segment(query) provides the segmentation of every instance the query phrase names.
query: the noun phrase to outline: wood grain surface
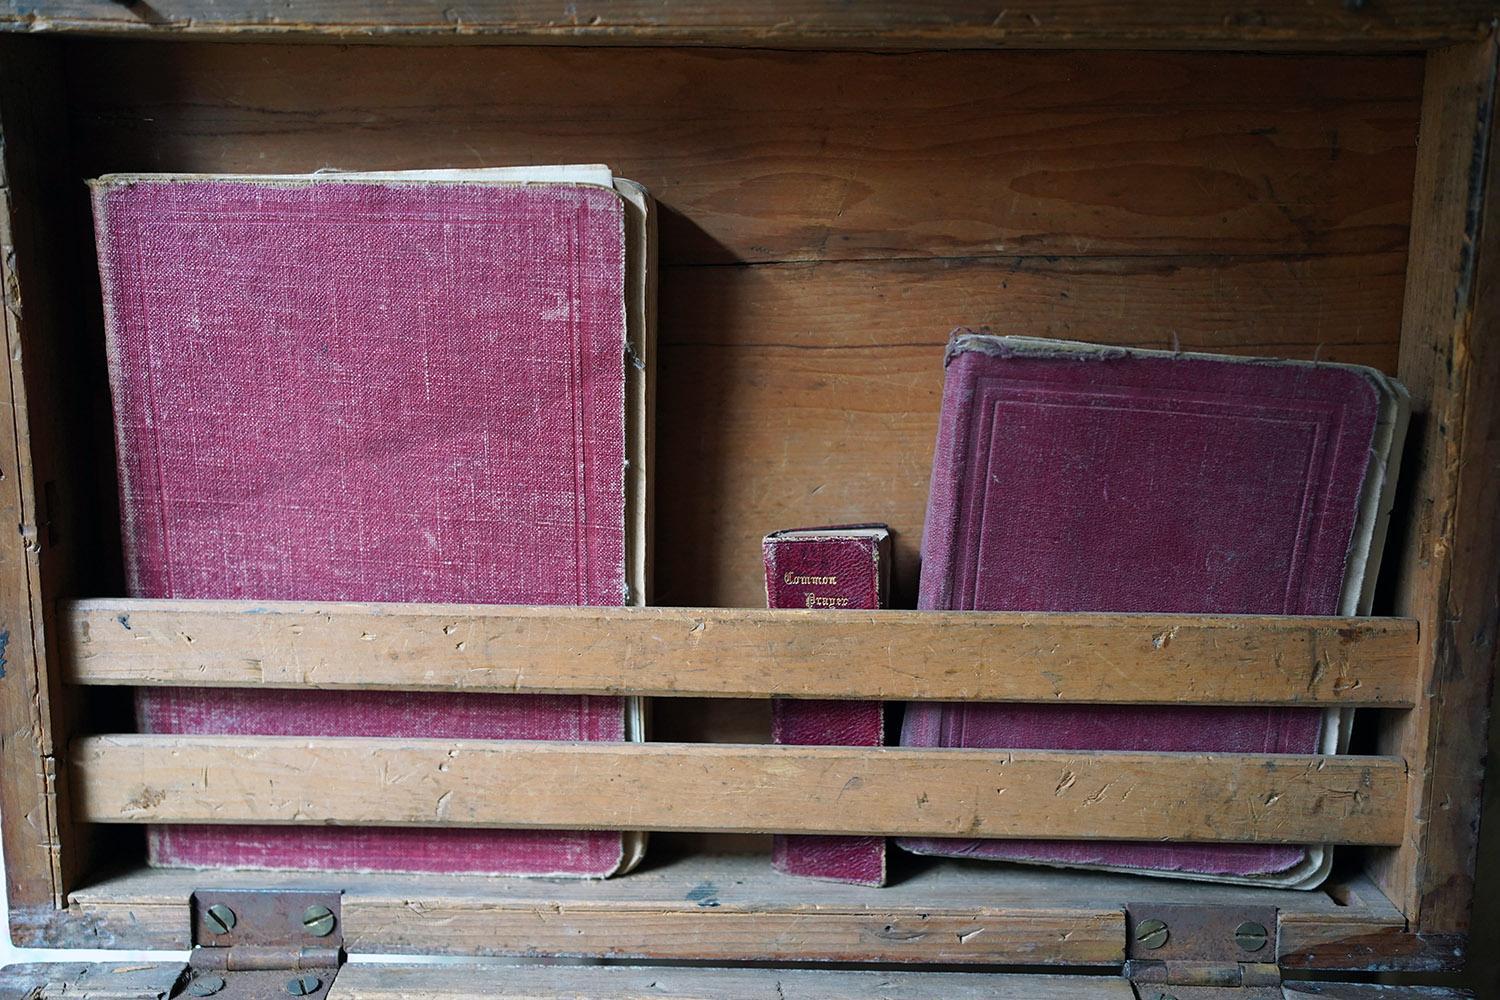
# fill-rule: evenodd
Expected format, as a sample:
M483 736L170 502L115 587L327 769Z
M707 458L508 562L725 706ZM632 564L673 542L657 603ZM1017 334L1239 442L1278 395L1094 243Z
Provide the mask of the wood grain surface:
M1493 41L1438 53L1429 60L1424 108L1423 155L1419 163L1399 375L1411 391L1414 414L1410 500L1398 550L1396 607L1423 620L1422 704L1385 731L1381 747L1409 759L1413 770L1407 839L1401 850L1375 858L1379 883L1423 933L1462 933L1469 923L1489 706L1500 622L1495 561L1500 545L1500 394L1495 389L1500 374L1500 158L1493 149L1500 50Z
M0 19L5 28L35 32L72 31L252 38L281 35L446 40L520 40L525 42L845 47L1085 46L1190 48L1199 47L1377 49L1407 49L1481 38L1495 15L1493 4L1476 0L1449 0L1440 4L1411 0L1388 0L1378 5L1312 4L1295 0L1168 0L1156 3L1105 3L1098 0L1034 0L1023 8L1001 8L971 0L879 0L851 5L833 0L586 0L561 6L541 0L472 0L456 5L420 0L313 0L290 7L261 0L165 0L126 6L102 0L61 0L41 4L9 0Z
M68 603L61 614L68 659L66 679L73 684L467 691L689 696L1061 702L1409 706L1415 702L1416 627L1407 620L1304 617L815 611L649 608L552 608L119 600Z
M865 1000L876 997L888 1000L1053 1000L1136 1000L1129 983L1119 977L1028 974L740 969L685 969L458 965L454 966L353 966L342 969L328 1000L481 1000L486 997L538 1000L573 1000L585 996L599 1000Z
M1396 844L1405 835L1405 765L1396 757L1161 754L644 743L640 744L243 736L109 735L76 738L69 748L76 807L83 821L127 823L244 823L613 829L1268 843Z
M813 53L654 49L483 49L116 43L82 41L66 47L72 132L79 171L299 172L322 169L494 166L515 163L601 162L647 187L663 206L661 260L674 264L1000 255L1066 256L1403 252L1406 244L1421 76L1420 59L1117 53Z

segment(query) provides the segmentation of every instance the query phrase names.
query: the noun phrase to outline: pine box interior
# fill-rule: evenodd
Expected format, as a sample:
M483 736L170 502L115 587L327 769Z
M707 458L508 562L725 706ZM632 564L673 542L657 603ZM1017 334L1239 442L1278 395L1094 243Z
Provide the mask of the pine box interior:
M0 444L0 502L19 529L0 544L5 846L14 937L27 946L189 947L191 894L218 886L310 885L343 890L343 936L350 951L1117 968L1127 955L1127 907L1176 902L1276 908L1276 959L1285 969L1440 970L1460 963L1470 903L1487 687L1494 640L1495 432L1492 246L1500 230L1488 191L1495 47L1480 35L1426 53L1392 41L1365 52L998 51L961 44L767 43L576 45L338 42L264 33L230 44L213 33L108 29L0 38L9 394L15 429ZM1326 888L1302 894L956 862L897 861L892 887L860 890L773 875L761 799L736 802L776 761L755 749L630 748L595 765L641 781L627 797L604 779L552 795L578 823L660 829L640 870L607 883L149 870L138 824L158 803L109 815L110 791L166 750L89 736L130 732L130 685L260 658L322 655L379 684L378 667L348 636L355 611L302 610L267 625L239 612L117 600L124 594L98 281L84 178L120 171L290 172L603 161L653 192L660 210L654 605L698 609L762 608L761 535L791 525L879 519L897 531L896 606L911 607L948 332L956 325L1116 344L1364 363L1404 379L1416 411L1374 621L1031 620L989 616L943 634L919 614L813 617L729 611L541 611L530 651L560 688L655 694L653 740L669 743L765 744L771 692L934 698L972 681L974 659L995 665L1029 627L1064 645L1132 656L1131 678L1112 680L1081 652L1061 668L1066 696L996 669L989 697L1299 701L1360 706L1354 759L1329 766L1325 798L1288 778L1289 799L1319 805L1287 823L1348 843ZM870 765L787 749L785 829L832 832L861 821L908 833L910 810L879 789L924 782L995 825L1037 823L981 797L964 801L958 767L896 752ZM1131 761L1151 802L1068 811L1056 829L1163 837L1220 819L1275 836L1220 792L1231 764L1188 757ZM343 818L400 812L333 746L293 776L292 795L318 795ZM80 646L128 613L139 652L83 668ZM883 767L860 820L838 802L828 774ZM1180 624L1185 648L1227 652L1163 661L1149 638ZM568 673L573 648L595 644L612 683ZM626 638L644 626L670 636L659 658L631 657ZM430 610L392 625L420 645L442 621ZM1042 803L1056 783L1044 760L1017 797ZM698 785L663 754L708 762ZM908 650L907 673L881 670L889 649ZM1275 649L1303 659L1276 674Z

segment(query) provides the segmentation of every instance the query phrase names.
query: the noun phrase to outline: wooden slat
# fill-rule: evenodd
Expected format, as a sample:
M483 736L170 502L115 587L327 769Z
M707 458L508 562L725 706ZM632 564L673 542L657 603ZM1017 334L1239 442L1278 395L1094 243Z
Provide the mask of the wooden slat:
M158 601L102 599L64 604L60 615L69 642L69 681L76 684L517 692L690 696L1061 702L1409 706L1417 700L1413 677L1417 632L1412 622L1397 619L937 612L788 611L657 608L568 608Z
M0 969L0 996L16 1000L165 1000L174 995L174 987L185 977L186 963L179 962L59 962L10 965Z
M256 37L291 34L392 38L405 35L440 40L472 38L579 43L895 47L1237 47L1271 49L1332 48L1408 48L1481 38L1494 15L1494 5L1476 0L1388 0L1378 5L1310 4L1302 0L1164 0L1158 3L1110 3L1097 0L1039 0L1018 11L971 0L883 0L850 5L836 0L718 3L706 0L584 0L561 7L545 0L474 0L459 7L423 0L316 0L289 6L264 0L155 0L147 6L123 6L104 0L59 0L41 5L12 1L0 21L12 30L118 32Z
M1067 1000L1136 1000L1129 982L1117 976L916 972L886 971L875 972L761 969L709 969L475 965L413 966L355 965L341 969L328 1000L483 1000L488 997L547 1000L705 1000L869 1000L876 997L889 1000Z
M799 879L774 872L766 857L665 857L655 844L646 864L625 878L591 881L319 873L316 884L342 892L342 926L350 953L441 953L453 955L568 955L640 960L942 962L984 965L1053 964L1116 966L1124 959L1126 902L1276 907L1281 916L1280 942L1296 948L1295 959L1328 969L1369 962L1371 942L1383 932L1387 943L1399 936L1405 923L1383 899L1341 894L1343 906L1321 891L1272 890L968 861L918 859L898 852L892 855L892 884L880 889ZM79 943L108 939L120 947L189 948L189 896L214 889L306 887L309 875L292 873L170 870L141 868L80 888L69 897Z
M1435 53L1429 60L1423 112L1423 148L1418 166L1400 373L1412 396L1414 461L1408 526L1398 547L1396 607L1423 620L1421 670L1424 697L1418 710L1387 728L1381 747L1408 757L1413 767L1409 813L1413 817L1403 849L1375 859L1375 876L1420 932L1451 936L1467 930L1471 906L1488 711L1500 625L1495 559L1500 547L1500 201L1500 157L1494 147L1500 49L1492 42Z
M329 994L330 1000L472 1000L494 997L538 1000L698 1000L832 1000L930 1000L935 997L964 1000L1136 1000L1137 996L1212 996L1233 1000L1235 990L1223 989L1211 994L1198 987L1167 989L1142 986L1139 995L1128 980L1114 974L1075 975L914 972L866 972L760 969L675 969L612 967L521 967L478 964L437 966L346 965ZM1327 983L1289 983L1274 992L1286 1000L1462 1000L1473 994L1447 987ZM1256 997L1273 995L1264 989Z
M69 45L69 128L80 172L159 170L257 173L602 161L648 188L661 203L661 260L670 264L930 257L1385 253L1405 251L1420 92L1421 60L1409 57L1280 57L1123 53L827 53L619 50L111 44L85 42ZM1338 330L1337 311L1310 295L1303 305ZM1197 304L1180 312L1185 330L1194 327Z
M240 823L621 829L1266 843L1394 844L1404 835L1405 765L1396 758L760 746L220 736L110 735L75 739L70 754L80 817L86 821L136 823Z
M440 953L454 955L562 955L655 960L933 962L997 965L1056 963L1097 966L1123 961L1125 918L1109 878L1032 870L948 862L923 868L882 889L815 882L775 873L765 858L693 858L662 861L654 851L652 859L628 877L601 882L323 873L317 884L342 891L342 930L350 953ZM84 927L135 947L188 948L188 898L193 893L218 888L306 886L308 876L288 873L140 870L79 891L70 900ZM1317 895L1286 892L1268 894L1295 909L1318 909ZM1166 882L1157 887L1169 893L1178 887Z

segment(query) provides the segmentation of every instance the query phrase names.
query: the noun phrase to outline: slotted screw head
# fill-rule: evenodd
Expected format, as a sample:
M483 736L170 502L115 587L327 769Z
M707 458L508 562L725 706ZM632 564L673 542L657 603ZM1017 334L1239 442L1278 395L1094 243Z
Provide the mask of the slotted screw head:
M1235 940L1242 949L1251 952L1259 951L1267 945L1268 935L1266 927L1255 921L1246 921L1237 927L1235 933Z
M218 935L227 933L234 928L237 922L236 914L229 906L222 904L212 904L204 914L204 925L213 933Z
M188 993L195 997L207 997L215 995L224 989L226 982L222 977L215 975L195 979L188 985Z
M1141 921L1136 925L1135 936L1135 941L1147 950L1157 950L1166 944L1170 935L1169 927L1162 921L1154 918Z
M311 975L303 975L287 981L285 987L287 992L295 996L307 996L316 992L323 984L319 977Z
M307 908L303 915L303 926L310 933L318 937L328 936L333 930L336 924L336 920L332 912L328 907L315 904Z

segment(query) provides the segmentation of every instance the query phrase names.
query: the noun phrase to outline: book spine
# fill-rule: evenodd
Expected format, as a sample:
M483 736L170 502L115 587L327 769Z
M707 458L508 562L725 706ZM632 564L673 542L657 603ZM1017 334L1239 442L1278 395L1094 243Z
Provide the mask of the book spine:
M945 379L921 550L921 568L917 606L918 610L967 610L954 606L954 585L959 508L960 474L965 464L975 391L975 371L972 353L959 349L955 339L945 360ZM908 702L903 713L901 739L903 745L940 746L944 718L949 714L944 704L929 702Z
M885 606L890 554L888 539L862 538L815 538L779 539L773 536L764 542L768 608L874 609ZM884 706L879 702L779 699L772 701L772 734L774 743L800 745L882 746L884 741ZM864 885L883 886L886 875L886 842L882 837L776 836L773 841L773 866L786 874Z

